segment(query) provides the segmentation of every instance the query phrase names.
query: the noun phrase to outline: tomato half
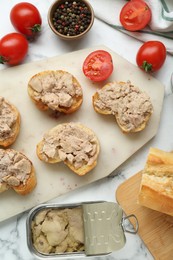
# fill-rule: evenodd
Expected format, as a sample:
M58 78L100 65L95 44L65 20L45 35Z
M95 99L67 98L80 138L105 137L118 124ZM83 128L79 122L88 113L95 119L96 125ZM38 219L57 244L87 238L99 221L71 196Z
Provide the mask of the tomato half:
M42 20L40 14L38 10L35 6L30 3L24 2L23 2L16 4L11 10L10 14L10 18L11 22L16 30L25 35L31 37L29 36L33 36L37 33L40 32L41 28Z
M158 41L147 41L149 42L145 42L139 49L136 56L136 62L139 67L147 72L153 72L159 70L163 65L165 61L166 57L166 50L165 46L162 42Z
M130 1L124 5L120 13L120 21L124 28L130 31L137 31L142 29L150 22L151 16L151 11L149 7L144 1L140 0L132 0Z
M0 63L4 64L5 63L6 63L10 65L15 65L19 63L24 59L27 54L28 50L28 42L24 36L22 34L18 33L12 33L5 35L0 41Z
M113 64L111 55L106 51L102 50L98 50L89 54L86 58L83 64L83 71L86 77L87 77L93 81L97 82L105 80L110 76L113 70Z

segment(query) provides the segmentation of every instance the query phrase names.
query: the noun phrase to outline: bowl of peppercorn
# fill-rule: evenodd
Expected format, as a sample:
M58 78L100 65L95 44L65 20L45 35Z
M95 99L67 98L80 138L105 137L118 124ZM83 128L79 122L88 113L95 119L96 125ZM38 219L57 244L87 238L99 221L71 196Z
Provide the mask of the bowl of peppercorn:
M94 12L92 7L87 0L56 0L50 7L48 13L48 23L53 32L58 36L63 39L68 40L73 40L78 39L84 36L91 28L93 24L94 20Z

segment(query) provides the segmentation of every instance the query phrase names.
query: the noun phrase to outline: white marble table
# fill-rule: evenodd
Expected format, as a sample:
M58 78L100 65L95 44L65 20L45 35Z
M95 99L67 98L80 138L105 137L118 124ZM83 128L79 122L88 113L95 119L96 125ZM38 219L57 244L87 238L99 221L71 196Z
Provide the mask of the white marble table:
M171 120L173 112L173 98L171 94L170 79L173 68L173 57L168 55L163 68L159 72L152 75L165 85L165 97L163 110L158 135L148 143L120 167L114 171L113 175L90 185L66 194L53 200L55 202L67 203L72 202L92 200L102 200L115 201L115 190L122 182L142 169L144 165L148 151L150 146L155 146L162 149L169 150L173 150L171 139L172 138L173 124ZM30 2L36 5L39 9L43 19L42 33L36 42L29 43L29 52L27 58L23 61L26 63L69 52L93 46L104 44L135 65L135 54L141 43L134 39L113 29L96 19L93 27L89 34L84 38L76 42L65 42L57 38L48 27L47 20L47 12L50 5L53 1L31 0ZM34 260L27 247L26 240L26 233L25 224L27 213L26 212L0 223L0 259L7 260ZM102 258L97 257L91 259L118 260L122 259L145 260L149 260L153 258L141 240L138 235L126 234L127 241L125 246L120 250ZM14 31L9 18L10 11L13 5L21 1L14 0L8 1L3 0L1 9L0 30L0 37L6 34ZM0 70L7 67L3 65L0 65Z

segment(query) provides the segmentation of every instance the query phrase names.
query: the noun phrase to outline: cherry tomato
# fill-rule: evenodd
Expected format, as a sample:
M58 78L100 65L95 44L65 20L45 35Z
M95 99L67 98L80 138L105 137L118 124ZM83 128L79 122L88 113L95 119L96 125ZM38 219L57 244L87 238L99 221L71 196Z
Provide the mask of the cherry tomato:
M19 63L24 59L27 54L28 50L28 42L24 36L22 34L18 33L12 33L5 35L0 41L0 63L6 63L10 65L15 65Z
M83 71L86 77L87 77L93 81L97 82L105 80L110 76L113 70L113 64L111 55L106 51L102 50L98 50L89 54L86 58L83 64Z
M124 5L120 13L120 21L124 28L130 31L135 31L143 29L150 21L151 17L151 11L149 7L144 1L140 0L132 0L130 1Z
M139 67L147 72L152 72L156 71L160 69L164 63L166 58L166 49L163 43L159 41L147 41L149 42L145 42L139 49L136 56L136 62Z
M16 30L25 35L29 37L33 36L39 32L41 31L41 27L42 21L40 14L38 10L35 6L30 3L24 2L23 2L16 4L11 10L10 14L10 18L11 22Z

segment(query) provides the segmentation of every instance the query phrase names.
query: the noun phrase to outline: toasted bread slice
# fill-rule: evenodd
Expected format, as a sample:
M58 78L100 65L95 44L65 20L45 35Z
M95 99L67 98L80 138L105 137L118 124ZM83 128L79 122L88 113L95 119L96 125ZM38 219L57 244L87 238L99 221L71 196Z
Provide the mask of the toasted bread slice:
M63 123L65 124L60 124L48 131L44 136L41 142L38 143L37 148L37 154L40 160L49 163L58 163L62 161L74 172L80 176L84 175L93 169L97 164L97 159L99 154L100 148L99 142L97 137L95 133L90 129L82 124L78 123Z
M142 172L142 176L138 198L138 203L143 206L150 208L157 211L165 213L169 215L173 216L173 152L166 152L156 148L150 148L147 160L143 171Z
M16 186L13 186L13 190L15 190L18 194L22 195L26 195L32 192L35 187L36 187L37 183L37 181L35 171L33 165L32 166L31 170L30 175L26 183L15 187Z
M94 109L97 113L107 115L114 115L118 125L123 133L130 133L142 131L146 126L153 112L153 107L150 98L146 93L141 91L138 87L134 86L129 82L114 82L106 84L102 89L100 89L93 95L92 100Z
M35 187L37 183L37 181L35 171L32 162L22 153L12 149L0 149L0 170L1 168L0 175L0 193L1 193L9 189L13 189L14 190L20 195L25 195L31 192Z
M14 143L19 133L20 129L20 114L17 108L12 104L2 97L0 97L0 146L4 147L4 148L9 146Z
M47 71L43 71L35 75L29 80L28 85L28 94L32 100L40 110L51 110L65 113L66 114L72 113L79 109L83 101L83 94L82 89L80 84L74 76L68 72L60 70L53 71L52 69Z

